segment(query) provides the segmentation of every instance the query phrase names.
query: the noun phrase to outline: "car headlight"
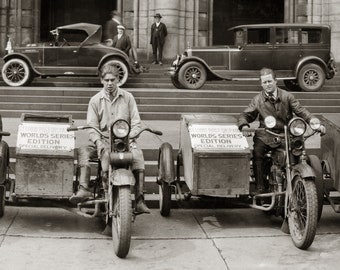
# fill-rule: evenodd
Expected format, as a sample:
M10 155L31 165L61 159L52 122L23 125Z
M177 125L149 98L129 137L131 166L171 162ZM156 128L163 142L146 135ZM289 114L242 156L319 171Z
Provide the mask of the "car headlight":
M319 129L321 125L320 120L318 118L314 117L310 120L309 124L310 126L313 130L319 130Z
M118 138L123 138L128 136L130 131L130 126L127 121L123 120L118 120L113 124L112 129L113 135Z
M295 136L300 136L304 134L307 128L307 124L306 123L303 119L299 118L295 118L291 120L288 126L289 130L290 133Z

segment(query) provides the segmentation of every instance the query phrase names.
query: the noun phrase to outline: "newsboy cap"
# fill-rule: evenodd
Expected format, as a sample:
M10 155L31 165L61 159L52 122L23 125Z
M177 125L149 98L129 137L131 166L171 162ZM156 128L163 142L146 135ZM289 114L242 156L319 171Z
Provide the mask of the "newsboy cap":
M158 18L156 17L161 18L162 18L161 14L160 13L156 13L154 16L154 18Z
M119 25L118 24L117 29L121 29L125 30L125 27L123 25Z

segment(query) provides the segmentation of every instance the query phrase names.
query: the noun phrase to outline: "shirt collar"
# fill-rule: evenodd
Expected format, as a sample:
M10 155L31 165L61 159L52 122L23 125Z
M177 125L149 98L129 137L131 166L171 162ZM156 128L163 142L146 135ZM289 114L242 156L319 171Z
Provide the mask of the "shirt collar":
M109 99L108 95L105 90L104 88L100 91L101 95L100 93L100 99ZM119 96L122 96L123 94L121 89L117 86L117 93L114 99L115 99Z
M276 89L273 94L273 95L276 100L280 100L281 99L280 97L281 95L279 91L279 88L276 88ZM264 89L263 91L263 95L265 99L265 100L269 100L270 98L266 91Z

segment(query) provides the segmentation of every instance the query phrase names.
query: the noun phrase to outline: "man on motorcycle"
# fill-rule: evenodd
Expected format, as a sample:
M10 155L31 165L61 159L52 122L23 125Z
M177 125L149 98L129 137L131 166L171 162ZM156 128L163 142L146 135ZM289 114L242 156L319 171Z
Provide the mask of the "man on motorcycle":
M103 85L103 89L91 98L89 104L87 114L87 125L96 127L103 132L108 133L109 125L119 119L124 119L131 124L130 138L136 135L141 129L141 121L135 99L130 93L122 89L117 86L118 78L116 74L116 70L114 66L107 64L102 67L100 74L100 78ZM103 139L94 129L89 130L90 141L89 145L80 147L78 153L78 162L80 169L79 189L75 195L71 196L70 201L75 204L82 202L90 198L92 193L88 190L89 186L91 170L89 160L102 157L105 151L110 151L108 139ZM151 213L145 203L143 194L145 178L145 169L143 153L137 146L136 142L131 142L130 147L133 158L132 171L135 177L136 182L135 187L135 200L136 202L135 213ZM103 175L103 183L108 177L108 173L109 165L104 160L101 160Z
M263 90L252 99L248 107L240 115L238 121L238 125L240 132L245 127L249 127L249 123L255 121L259 117L259 128L265 128L264 118L268 116L274 116L277 122L273 130L275 133L282 133L284 127L293 117L293 113L302 118L308 123L312 117L312 115L308 110L301 106L298 100L290 93L277 87L277 81L274 71L268 68L261 68L260 75L261 85ZM254 143L253 152L253 166L257 192L259 194L265 192L264 177L264 157L266 152L276 146L271 135L264 131L256 131L253 139ZM321 124L320 131L321 134L325 134L325 127ZM243 131L244 136L250 136L249 132Z

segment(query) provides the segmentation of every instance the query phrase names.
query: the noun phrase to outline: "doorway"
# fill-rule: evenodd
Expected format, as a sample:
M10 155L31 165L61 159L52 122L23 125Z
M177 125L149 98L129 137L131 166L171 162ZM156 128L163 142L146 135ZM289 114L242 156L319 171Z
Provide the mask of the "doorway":
M232 34L227 31L230 27L245 24L268 23L280 23L284 22L284 0L214 0L213 9L213 45L221 45L230 44L232 40Z
M104 25L105 21L109 19L109 15L110 11L117 8L117 0L46 0L41 0L41 5L40 38L42 41L46 41L50 39L49 31L59 26L70 24L83 22L86 23L92 23L102 25Z

